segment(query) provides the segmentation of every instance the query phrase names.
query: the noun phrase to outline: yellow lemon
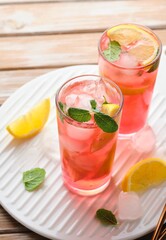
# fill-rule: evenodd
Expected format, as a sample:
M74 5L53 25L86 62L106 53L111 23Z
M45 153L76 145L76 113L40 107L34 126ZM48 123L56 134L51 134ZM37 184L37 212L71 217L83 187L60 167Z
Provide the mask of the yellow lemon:
M166 161L158 158L150 158L142 160L141 161L137 163L129 169L123 179L121 184L122 188L122 190L126 192L130 191L134 191L136 192L145 190L152 186L158 185L159 184L166 180Z
M125 24L121 24L123 25L119 25L112 28L107 31L107 35L110 39L112 41L117 41L122 47L126 47L128 53L135 56L138 62L142 64L143 65L145 65L153 61L157 54L158 50L158 43L154 36L145 30L142 29L135 25Z
M102 106L102 107L101 111L106 114L112 117L114 116L119 109L120 106L118 104L104 103Z
M31 137L37 134L44 126L48 118L50 110L50 99L45 99L42 101L27 112L26 114L19 117L8 125L6 128L9 133L16 138L22 139Z

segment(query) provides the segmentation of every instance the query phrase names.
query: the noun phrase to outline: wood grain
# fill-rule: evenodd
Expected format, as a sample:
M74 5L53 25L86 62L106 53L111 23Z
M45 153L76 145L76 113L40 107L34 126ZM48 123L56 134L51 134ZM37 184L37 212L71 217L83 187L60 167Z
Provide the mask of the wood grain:
M26 228L25 227L14 220L1 206L0 209L0 234L4 233L17 232L26 232L29 230ZM1 235L0 238L1 240Z
M4 5L0 5L0 35L3 36L19 34L43 34L83 32L87 32L102 31L107 28L114 25L125 22L130 22L142 24L154 28L166 28L166 0L151 0L149 6L149 2L143 0L133 1L127 0L129 1L91 1L59 2L23 4Z
M28 82L32 80L38 76L42 75L50 71L55 70L53 69L32 69L28 70L24 70L8 71L0 71L0 80L1 78L0 85L0 105L3 104L4 101L20 87ZM1 222L0 221L0 226L1 226ZM0 213L1 215L1 211ZM0 228L1 230L1 227Z
M0 239L3 240L46 240L47 238L40 236L34 233L28 232L30 233L21 233L5 234L1 234Z
M15 69L38 68L54 68L72 65L85 64L96 64L98 57L98 52L97 47L98 43L101 33L87 33L85 34L74 34L43 36L16 37L4 38L0 38L0 54L1 58L0 65L0 70ZM166 30L155 30L156 33L160 38L163 44L166 44Z

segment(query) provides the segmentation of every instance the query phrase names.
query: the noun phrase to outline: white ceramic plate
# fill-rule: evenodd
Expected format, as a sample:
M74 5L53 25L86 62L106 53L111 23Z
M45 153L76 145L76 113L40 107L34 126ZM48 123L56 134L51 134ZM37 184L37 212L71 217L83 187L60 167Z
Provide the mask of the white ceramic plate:
M127 168L145 156L131 147L130 142L119 141L114 168L112 181L109 187L102 194L92 197L85 197L77 196L69 192L63 185L61 174L59 152L57 136L56 115L54 103L54 95L57 89L63 82L72 77L80 74L93 73L98 73L98 67L93 65L69 67L54 71L43 76L37 78L22 87L11 96L3 105L0 109L0 195L1 203L8 213L21 223L35 232L51 239L70 240L98 240L102 239L109 240L125 240L134 239L152 230L155 226L165 201L166 193L166 187L164 184L158 188L154 188L141 195L141 202L143 209L143 217L139 220L130 222L126 221L121 222L117 227L104 227L95 217L95 213L98 208L105 208L110 209L117 215L117 201L120 190L118 185ZM50 97L52 105L49 119L46 126L40 134L30 140L22 141L14 140L4 128L12 120L25 112L35 104L46 97ZM156 145L159 150L164 149L166 138L165 130L166 128L166 98L164 88L164 76L166 76L166 71L164 65L166 58L163 53L158 82L155 91L149 118L149 123L153 128L155 132L157 140ZM34 167L42 167L46 169L47 175L44 184L40 190L30 193L25 190L21 180L23 171L33 168ZM125 153L128 148L128 154Z

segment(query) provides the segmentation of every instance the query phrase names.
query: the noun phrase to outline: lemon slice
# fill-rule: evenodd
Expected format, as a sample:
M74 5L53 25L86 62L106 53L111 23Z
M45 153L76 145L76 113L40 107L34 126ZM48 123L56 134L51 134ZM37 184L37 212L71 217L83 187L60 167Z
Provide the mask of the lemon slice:
M126 24L119 25L112 28L107 31L107 35L110 39L112 41L117 41L122 47L123 48L124 47L127 52L132 55L135 56L138 62L143 65L146 65L153 61L157 54L158 50L158 43L154 36L147 31L135 25Z
M120 106L118 104L104 103L102 106L102 107L101 111L106 114L110 116L111 117L113 117L119 109Z
M145 92L149 86L147 86L149 85L138 88L133 88L127 87L119 86L124 96L125 95L134 95L141 94Z
M49 99L45 99L35 106L24 115L23 115L19 117L14 121L9 124L6 128L7 130L13 137L21 139L31 137L37 134L44 126L48 118L50 110L50 101Z
M147 158L149 159L145 159L137 163L128 170L122 181L121 185L124 192L133 191L137 192L139 191L143 191L149 188L149 187L157 185L163 182L164 181L166 181L166 161L163 160L158 158Z

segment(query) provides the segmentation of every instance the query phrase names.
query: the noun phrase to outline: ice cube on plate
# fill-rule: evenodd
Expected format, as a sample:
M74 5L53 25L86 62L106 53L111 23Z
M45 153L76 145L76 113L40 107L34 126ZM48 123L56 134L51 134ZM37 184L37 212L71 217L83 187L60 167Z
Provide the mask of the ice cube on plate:
M135 134L132 139L132 143L134 148L139 152L144 153L149 153L153 151L155 149L156 137L154 133L152 128L148 125L146 126Z
M142 214L142 208L140 199L138 195L134 192L125 192L121 191L119 195L118 202L118 215L120 220L135 220L141 218Z

